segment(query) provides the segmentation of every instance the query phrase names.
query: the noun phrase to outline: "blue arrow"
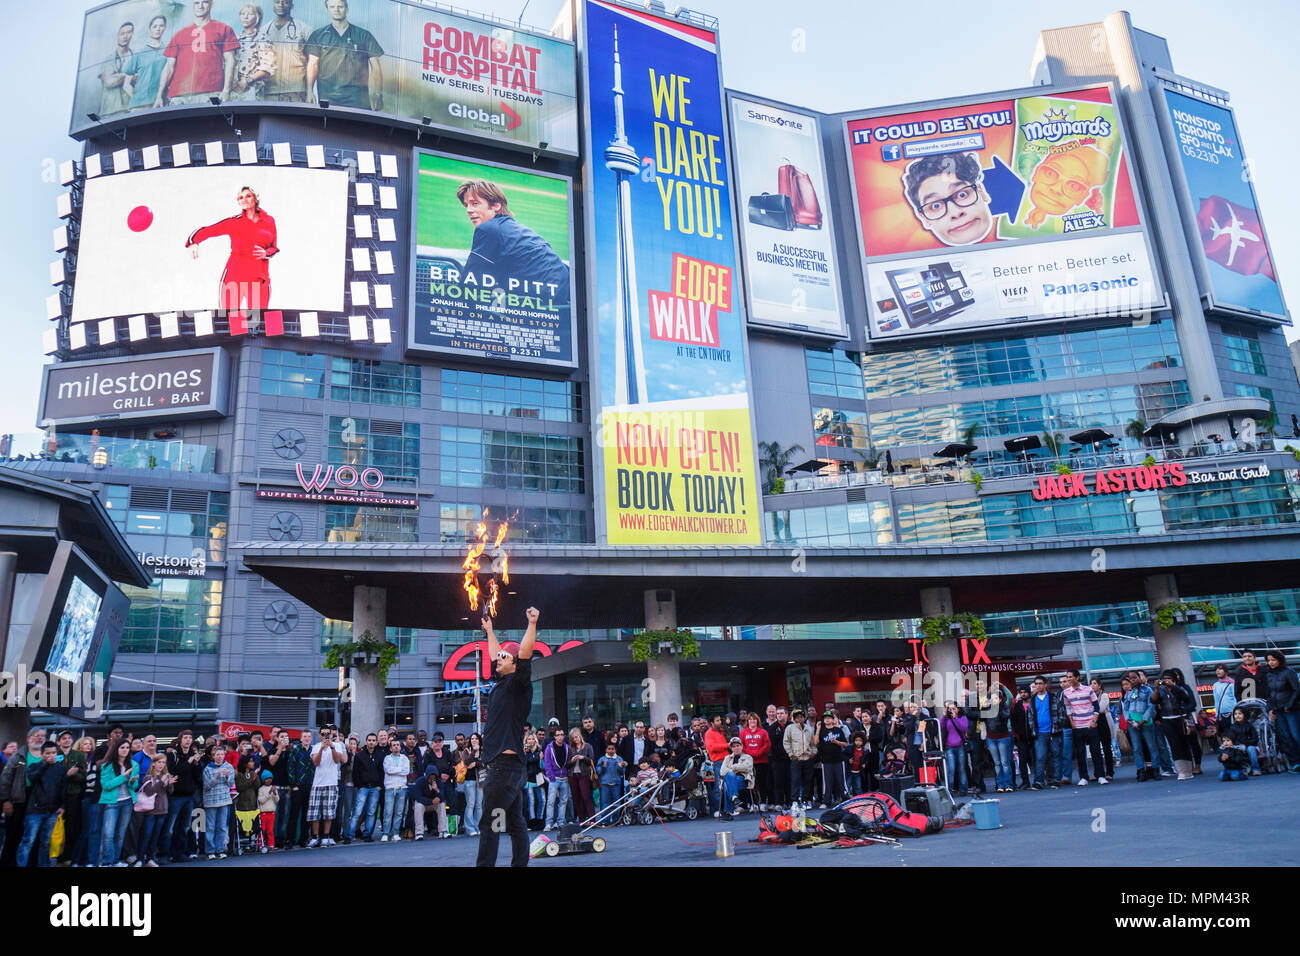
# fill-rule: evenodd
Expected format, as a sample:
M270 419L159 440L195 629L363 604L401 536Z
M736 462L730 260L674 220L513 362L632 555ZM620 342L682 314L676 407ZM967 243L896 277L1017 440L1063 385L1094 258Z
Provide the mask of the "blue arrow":
M1026 189L1025 182L1003 162L1000 156L994 155L992 167L983 171L982 182L990 197L990 210L994 217L1006 214L1010 223L1015 223L1022 197Z

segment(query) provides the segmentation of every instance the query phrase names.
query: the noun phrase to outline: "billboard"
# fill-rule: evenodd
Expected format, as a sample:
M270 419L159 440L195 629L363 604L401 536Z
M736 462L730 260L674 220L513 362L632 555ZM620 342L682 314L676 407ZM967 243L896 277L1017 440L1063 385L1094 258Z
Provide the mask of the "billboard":
M845 134L869 303L868 335L880 339L1084 316L1140 314L1165 303L1144 227L1119 114L1109 85L1080 89L1039 91L994 100L962 99L902 113L876 111L845 119Z
M378 113L414 125L567 154L576 154L577 126L573 45L551 37L397 0L218 0L197 4L175 0L119 0L90 10L85 17L70 132L75 136L103 123L168 109L210 109L209 97L218 96L232 108L317 110L320 105Z
M751 545L759 543L761 519L746 367L743 306L736 293L736 239L716 34L699 26L596 0L582 4L586 56L584 86L588 106L587 219L591 353L596 369L598 471L604 498L595 505L605 540L612 544L697 545Z
M815 332L841 338L846 335L837 270L830 198L817 116L734 95L730 97L733 149L738 194L744 203L745 220L741 232L750 323L794 331Z
M206 310L285 309L343 312L345 252L347 241L348 175L346 171L260 166L204 166L115 174L86 180L72 311L72 322L135 314Z
M1167 150L1178 157L1171 165L1175 183L1180 183L1178 200L1193 253L1202 292L1211 308L1289 320L1254 191L1249 161L1245 157L1231 108L1161 87L1164 99L1163 120Z
M412 320L408 325L408 346L411 350L449 353L507 361L576 367L574 314L571 292L571 200L569 179L416 150L412 226L414 249L411 283Z
M51 364L44 367L38 421L59 425L92 423L108 420L187 418L226 414L229 377L227 356L221 349L209 349Z

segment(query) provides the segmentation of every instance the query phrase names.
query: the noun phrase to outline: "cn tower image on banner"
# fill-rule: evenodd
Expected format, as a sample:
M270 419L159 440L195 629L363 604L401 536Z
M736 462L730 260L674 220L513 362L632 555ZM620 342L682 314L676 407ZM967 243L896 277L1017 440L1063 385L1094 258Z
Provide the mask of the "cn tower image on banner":
M621 406L636 405L646 400L646 387L633 239L631 197L631 179L640 173L640 163L637 151L628 142L625 125L621 65L618 42L618 31L615 25L613 35L613 93L615 132L604 153L606 167L616 176L616 274L617 296L615 301L616 357L615 405Z

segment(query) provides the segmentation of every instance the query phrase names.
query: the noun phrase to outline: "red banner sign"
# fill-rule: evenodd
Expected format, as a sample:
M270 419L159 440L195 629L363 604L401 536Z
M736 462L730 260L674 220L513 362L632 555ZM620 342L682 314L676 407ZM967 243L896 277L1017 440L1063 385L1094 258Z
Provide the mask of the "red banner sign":
M474 681L478 679L473 669L476 650L480 653L481 679L488 680L492 677L491 662L488 652L488 643L484 640L464 643L449 656L442 669L443 680L447 682L460 681ZM543 641L537 640L534 647L534 654L541 657L550 656L553 652L550 646ZM570 640L560 645L553 653L557 653L585 644L580 640Z

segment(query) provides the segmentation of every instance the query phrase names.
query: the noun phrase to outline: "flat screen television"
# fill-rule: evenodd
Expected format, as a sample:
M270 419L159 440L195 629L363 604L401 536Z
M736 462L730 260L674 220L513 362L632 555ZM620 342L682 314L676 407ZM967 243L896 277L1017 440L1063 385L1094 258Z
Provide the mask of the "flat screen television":
M58 545L38 604L29 635L25 658L33 675L44 674L50 706L41 708L79 718L87 716L86 682L108 679L128 613L130 600L89 557L71 542L64 541Z
M939 321L964 309L973 302L973 294L960 271L944 260L919 267L886 271L886 275L901 307L904 320L913 328Z

